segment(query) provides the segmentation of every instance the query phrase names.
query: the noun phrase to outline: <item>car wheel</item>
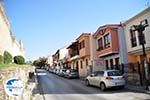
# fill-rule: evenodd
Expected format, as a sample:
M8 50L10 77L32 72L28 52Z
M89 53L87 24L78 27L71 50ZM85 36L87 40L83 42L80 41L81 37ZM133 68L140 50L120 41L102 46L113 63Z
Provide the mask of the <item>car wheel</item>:
M104 83L101 83L100 86L101 90L104 91L106 90L106 87Z
M90 85L88 80L85 81L86 86L89 86Z

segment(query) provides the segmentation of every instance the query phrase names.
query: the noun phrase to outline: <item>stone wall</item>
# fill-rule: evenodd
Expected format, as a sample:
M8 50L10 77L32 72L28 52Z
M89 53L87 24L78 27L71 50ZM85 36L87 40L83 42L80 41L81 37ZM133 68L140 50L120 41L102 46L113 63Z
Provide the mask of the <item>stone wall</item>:
M33 67L26 67L20 68L16 67L18 68L13 67L11 68L0 70L0 100L15 100L15 98L9 96L5 93L4 89L4 85L7 79L14 77L19 77L23 83L24 87L24 91L23 94L16 100L31 100L29 99L30 97L29 98L30 95L26 93L29 93L27 89L28 89L27 83L28 79L28 73L32 71L34 71ZM25 96L26 98L26 99L24 98Z
M13 57L19 55L25 56L24 55L25 51L24 48L23 43L20 39L20 41L17 41L15 37L14 37L12 32L11 29L10 24L8 19L4 8L0 0L0 35L1 33L0 38L0 55L3 55L4 51L7 51L12 54Z

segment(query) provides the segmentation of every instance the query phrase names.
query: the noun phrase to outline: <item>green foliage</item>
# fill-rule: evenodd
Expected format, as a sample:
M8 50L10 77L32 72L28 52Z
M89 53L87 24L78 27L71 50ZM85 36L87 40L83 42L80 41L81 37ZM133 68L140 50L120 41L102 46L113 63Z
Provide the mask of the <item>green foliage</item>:
M35 66L41 66L39 67L45 66L46 60L47 59L43 57L42 59L40 56L40 58L34 61L33 64Z
M25 58L22 56L15 56L14 59L14 63L19 64L25 64Z
M11 63L12 61L12 56L8 51L4 51L4 56L3 54L4 59L4 63L7 64Z
M0 64L3 64L4 62L3 56L1 54L0 56Z

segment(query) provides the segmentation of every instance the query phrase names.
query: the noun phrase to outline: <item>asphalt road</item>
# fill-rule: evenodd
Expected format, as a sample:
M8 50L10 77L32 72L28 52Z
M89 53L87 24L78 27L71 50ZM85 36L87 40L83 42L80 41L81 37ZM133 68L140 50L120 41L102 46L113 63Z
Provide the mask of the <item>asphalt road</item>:
M85 85L84 81L77 79L68 79L61 77L58 76L54 74L49 73L48 71L43 70L39 69L41 70L38 70L38 77L40 93L42 97L43 100L150 100L150 95L142 93L139 93L127 90L128 89L115 89L117 88L110 89L104 92L99 89L100 88L93 87L89 86L91 87Z

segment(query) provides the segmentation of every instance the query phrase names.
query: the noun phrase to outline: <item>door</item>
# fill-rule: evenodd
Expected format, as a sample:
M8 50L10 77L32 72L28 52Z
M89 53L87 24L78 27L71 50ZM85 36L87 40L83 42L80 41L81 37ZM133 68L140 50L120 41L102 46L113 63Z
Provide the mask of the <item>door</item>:
M76 69L79 76L79 65L77 60L76 65Z
M90 84L95 86L96 84L95 80L96 76L96 73L98 72L94 72L90 75L89 80Z
M110 59L110 68L113 69L113 59Z
M104 71L98 71L96 76L95 79L95 86L98 86L99 88L100 84L100 83L104 75Z

